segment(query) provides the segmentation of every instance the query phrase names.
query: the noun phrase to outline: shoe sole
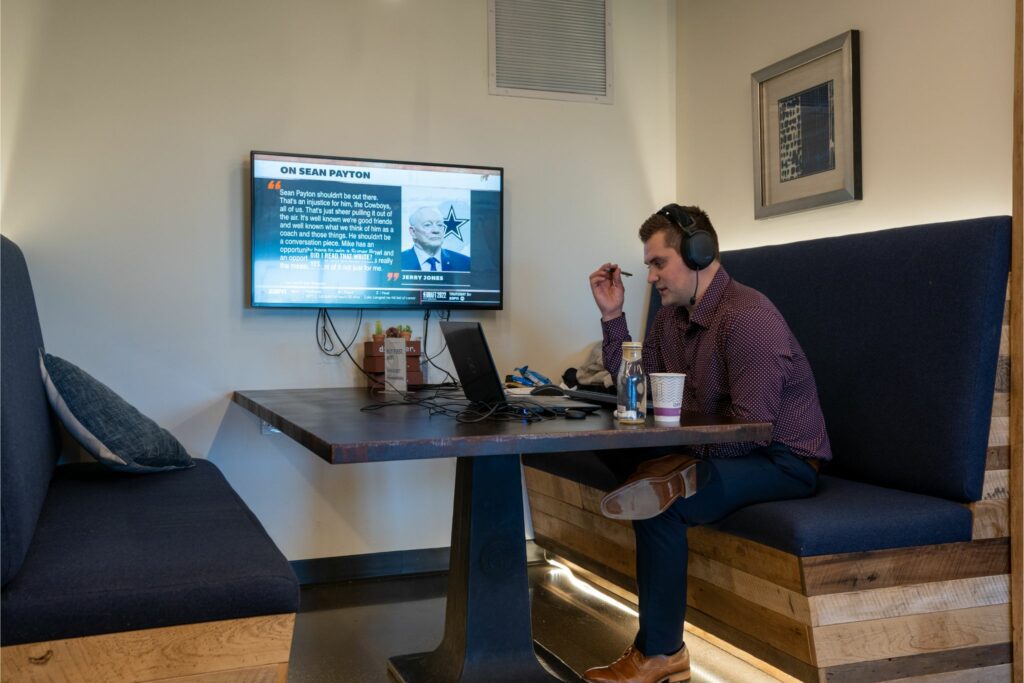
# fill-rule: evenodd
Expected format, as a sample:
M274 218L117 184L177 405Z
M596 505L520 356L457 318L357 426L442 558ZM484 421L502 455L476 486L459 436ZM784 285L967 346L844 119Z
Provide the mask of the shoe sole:
M689 668L684 671L671 674L661 679L657 683L682 683L682 682L691 680L691 672ZM595 678L588 678L584 675L583 680L589 683L601 683L603 679Z
M601 502L602 515L612 519L639 520L652 518L662 513L678 498L689 498L697 492L702 484L706 483L710 471L706 464L698 461L693 463L682 469L664 476L649 476L625 485L608 494Z

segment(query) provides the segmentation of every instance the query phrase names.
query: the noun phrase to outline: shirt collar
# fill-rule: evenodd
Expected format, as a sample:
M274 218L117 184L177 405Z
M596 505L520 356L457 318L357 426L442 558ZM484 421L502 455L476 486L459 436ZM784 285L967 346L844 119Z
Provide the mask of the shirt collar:
M421 270L430 270L430 265L427 261L427 259L432 257L432 255L427 253L418 246L414 244L413 248L420 264ZM442 271L442 251L440 248L435 256L433 256L437 261L437 270Z
M725 268L720 263L719 268L708 287L693 310L689 311L683 306L677 307L676 315L682 325L695 324L707 329L714 319L716 313L731 279Z

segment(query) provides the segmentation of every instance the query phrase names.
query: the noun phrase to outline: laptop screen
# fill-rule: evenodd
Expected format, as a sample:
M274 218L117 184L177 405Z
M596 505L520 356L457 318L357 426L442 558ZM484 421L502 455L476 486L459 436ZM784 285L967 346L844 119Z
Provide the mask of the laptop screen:
M441 321L439 325L447 343L452 361L466 397L471 401L489 404L499 403L506 400L501 379L488 346L480 322L451 322Z

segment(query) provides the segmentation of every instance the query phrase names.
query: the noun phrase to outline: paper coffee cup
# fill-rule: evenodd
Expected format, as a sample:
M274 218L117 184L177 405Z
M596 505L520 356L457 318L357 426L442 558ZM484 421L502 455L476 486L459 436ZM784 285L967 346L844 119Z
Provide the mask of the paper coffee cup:
M650 373L650 380L654 418L656 422L668 422L679 423L682 409L683 394L686 377L685 373Z

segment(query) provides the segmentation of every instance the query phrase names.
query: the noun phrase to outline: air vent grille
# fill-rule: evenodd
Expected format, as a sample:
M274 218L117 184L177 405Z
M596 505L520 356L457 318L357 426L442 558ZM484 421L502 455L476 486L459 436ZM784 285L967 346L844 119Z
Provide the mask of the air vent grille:
M607 0L491 0L491 93L498 94L609 102L611 96L609 23Z

